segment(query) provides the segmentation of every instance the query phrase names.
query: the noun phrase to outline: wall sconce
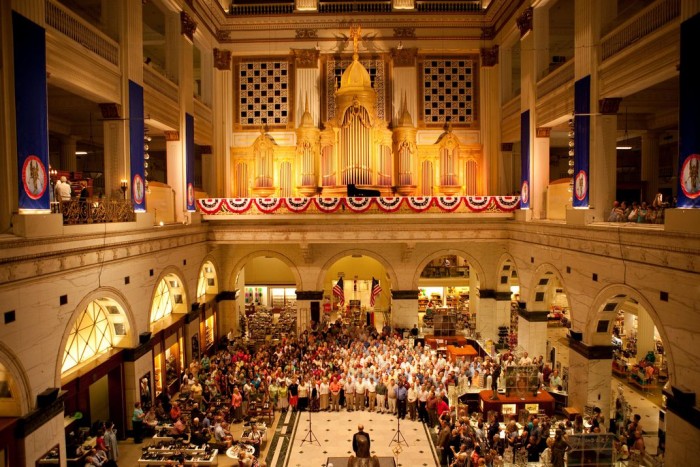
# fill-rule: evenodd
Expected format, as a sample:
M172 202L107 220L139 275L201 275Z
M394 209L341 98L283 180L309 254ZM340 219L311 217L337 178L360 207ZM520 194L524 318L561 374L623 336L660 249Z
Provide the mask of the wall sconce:
M124 179L122 179L120 184L120 188L123 194L124 201L125 200L127 199L126 194L126 193L128 186L128 181Z

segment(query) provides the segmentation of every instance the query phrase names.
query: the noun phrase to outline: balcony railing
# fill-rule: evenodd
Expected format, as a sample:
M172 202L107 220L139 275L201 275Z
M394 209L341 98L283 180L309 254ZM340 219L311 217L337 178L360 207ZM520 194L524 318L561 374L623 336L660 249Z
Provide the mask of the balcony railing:
M171 100L177 102L179 98L179 91L178 86L162 74L155 71L148 65L144 65L143 71L144 75L144 83L145 85L162 94Z
M574 79L574 60L570 60L540 80L537 84L537 98L539 99L553 91L568 83L572 83Z
M475 12L479 12L483 11L483 6L480 0L464 2L466 1L426 1L416 0L416 9L421 12L437 12L452 13Z
M59 3L49 0L45 0L45 18L46 24L78 43L90 51L103 58L114 65L119 66L119 44L66 8Z
M72 225L100 223L130 222L134 222L136 219L131 200L111 199L81 201L77 198L69 201L59 202L52 203L52 212L61 213L63 216L63 225Z
M268 3L270 4L250 5L246 4L240 5L232 4L229 9L229 14L236 16L274 15L291 14L294 12L294 5L290 3Z
M357 2L353 1L340 2L336 1L330 2L325 2L321 1L319 4L319 13L332 13L336 14L341 13L390 13L392 10L391 1L361 1Z
M601 41L602 47L602 61L607 59L675 19L680 16L680 6L681 0L661 0L654 3L640 12L639 14L625 22L603 37Z

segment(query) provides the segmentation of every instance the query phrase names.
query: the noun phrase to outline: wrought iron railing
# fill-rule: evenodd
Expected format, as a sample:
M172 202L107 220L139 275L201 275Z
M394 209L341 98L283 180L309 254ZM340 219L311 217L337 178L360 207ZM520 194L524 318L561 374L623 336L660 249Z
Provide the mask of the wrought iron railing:
M392 10L391 1L367 1L325 2L321 1L319 4L319 13L351 13L355 12L360 13L390 13Z
M119 67L119 44L75 14L60 4L51 0L45 0L45 18L46 24L78 43L87 49L115 65Z
M680 16L680 0L661 0L649 6L633 18L624 23L602 38L601 42L602 46L602 61L607 59L675 19Z
M52 211L63 215L63 225L72 225L100 223L130 222L134 222L136 219L131 200L110 199L82 201L78 199L67 201L52 203Z
M290 3L272 3L270 4L252 5L246 4L240 5L232 4L229 9L229 14L235 16L268 15L291 14L294 12L294 5Z
M439 12L452 13L475 12L479 12L483 10L482 2L478 0L465 2L466 1L426 1L416 0L416 9L421 12Z

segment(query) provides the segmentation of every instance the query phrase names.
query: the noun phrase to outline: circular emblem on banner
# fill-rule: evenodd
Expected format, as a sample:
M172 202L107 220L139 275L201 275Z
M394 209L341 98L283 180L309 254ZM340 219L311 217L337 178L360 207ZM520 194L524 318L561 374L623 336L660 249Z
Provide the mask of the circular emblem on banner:
M587 175L585 171L581 170L576 176L574 181L575 187L574 191L575 193L576 199L580 201L584 200L587 194L588 186L588 182Z
M139 174L135 174L133 178L132 189L134 202L137 204L142 204L144 197L144 184L142 176Z
M40 199L45 193L48 183L48 177L46 168L41 160L36 155L29 155L25 160L22 169L22 179L24 190L27 196L34 200Z
M523 181L521 189L521 200L522 204L528 204L529 200L529 186L528 181Z
M681 188L686 197L693 199L700 196L700 154L691 154L684 161L681 171Z
M188 206L193 206L195 201L194 196L194 188L192 183L188 183L187 186L187 200Z

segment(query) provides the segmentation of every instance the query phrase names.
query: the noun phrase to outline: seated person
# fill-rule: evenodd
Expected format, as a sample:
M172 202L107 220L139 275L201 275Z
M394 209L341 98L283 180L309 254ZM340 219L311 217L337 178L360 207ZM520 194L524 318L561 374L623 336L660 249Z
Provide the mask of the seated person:
M108 461L107 457L105 453L101 451L98 452L95 448L92 448L85 459L85 467L100 467Z
M181 417L178 417L170 431L170 435L176 438L180 437L181 438L186 437L187 428L183 421L182 421Z
M145 416L143 420L143 426L144 430L148 433L155 432L155 428L158 424L158 419L155 408L152 406Z
M247 452L243 451L242 450L239 454L238 461L240 467L251 467L253 464L253 457L249 456Z
M255 456L259 456L260 452L260 447L262 439L262 433L257 426L257 425L254 421L251 425L251 429L248 435L248 441L255 449Z
M228 424L219 419L216 424L214 430L214 436L217 443L225 445L228 449L232 444L233 438L231 434L228 430Z

